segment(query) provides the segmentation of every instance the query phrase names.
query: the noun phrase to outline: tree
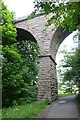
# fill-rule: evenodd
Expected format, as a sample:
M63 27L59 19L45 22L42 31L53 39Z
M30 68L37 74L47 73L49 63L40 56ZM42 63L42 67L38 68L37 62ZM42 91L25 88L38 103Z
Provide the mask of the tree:
M1 2L1 6L2 6L0 10L1 11L0 14L1 19L0 20L0 27L2 30L2 43L5 47L5 45L9 45L15 42L16 40L16 27L15 29L13 22L14 24L14 21L13 16L14 18L13 13L10 13L6 6L5 6L3 2Z
M32 42L28 40L24 40L19 42L18 41L17 46L19 50L20 54L22 54L22 56L24 59L24 67L25 65L24 70L27 66L28 70L28 73L23 75L24 79L28 79L27 83L28 82L30 84L33 82L31 81L36 81L36 77L38 74L38 68L36 62L36 61L38 58L39 53L39 49L38 45L34 42Z
M75 48L77 49L73 52L68 52L67 56L66 54L65 54L63 62L62 61L62 66L64 70L64 72L60 72L60 74L64 77L61 78L62 84L67 86L69 88L67 89L70 93L70 90L72 93L73 88L72 90L72 86L76 85L75 86L78 88L78 92L80 95L80 77L79 76L80 64L79 59L80 61L80 53L79 55L80 51L80 48Z
M20 103L24 100L28 100L28 102L29 102L37 98L37 87L34 87L32 84L32 82L37 80L36 77L38 73L37 67L36 60L38 56L38 48L36 44L32 42L27 41L27 40L19 42L16 39L16 33L17 35L16 28L14 26L14 19L13 13L10 12L4 4L4 2L1 2L2 8L1 6L0 12L1 10L0 15L1 19L0 20L0 29L2 29L2 48L3 52L2 53L3 57L2 70L2 98L3 102L2 103L4 107L8 107L13 105L17 103L18 104L22 104ZM29 100L30 97L32 97L33 98Z
M38 86L37 87L38 75L38 66L37 61L39 53L39 49L38 45L34 42L28 40L25 40L17 42L17 47L19 50L20 55L21 53L23 60L24 58L24 63L23 68L21 74L22 72L22 77L25 82L26 84L27 82L27 86L24 92L23 92L25 96L24 96L27 101L30 102L36 100L37 100Z
M1 2L1 6L2 6L0 10L1 10L0 15L0 17L2 13L2 18L0 20L0 27L2 30L2 43L3 57L2 72L2 94L3 106L7 106L11 105L14 100L18 98L18 96L22 90L22 89L21 85L24 84L24 80L23 82L22 77L20 74L21 67L23 63L23 60L17 48L14 44L16 41L16 28L14 26L13 14L9 12L9 11L6 6L5 6L3 2Z
M23 63L23 60L21 56L18 52L18 51L15 46L11 45L12 46L7 46L3 47L3 60L2 75L2 86L3 84L2 88L2 92L3 96L2 94L3 102L3 106L8 106L12 105L14 100L18 100L19 99L19 95L20 95L22 90L25 89L25 84L23 79L22 78L21 72Z
M63 30L66 29L70 30L71 31L76 30L74 29L79 30L80 30L80 1L78 2L66 2L66 0L62 1L64 0L60 1L54 0L55 1L50 0L44 1L46 0L35 0L35 7L36 11L43 12L48 15L48 14L52 13L52 17L48 20L47 26L51 25L52 24L53 24L57 27L62 26Z

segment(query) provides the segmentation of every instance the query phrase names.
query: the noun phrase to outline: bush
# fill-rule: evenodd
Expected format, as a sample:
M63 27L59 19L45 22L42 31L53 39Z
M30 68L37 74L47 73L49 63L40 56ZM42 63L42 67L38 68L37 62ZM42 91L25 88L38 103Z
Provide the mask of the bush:
M53 102L47 98L46 98L44 102L48 105L49 105Z
M77 103L79 103L80 105L80 94L78 94L76 98Z

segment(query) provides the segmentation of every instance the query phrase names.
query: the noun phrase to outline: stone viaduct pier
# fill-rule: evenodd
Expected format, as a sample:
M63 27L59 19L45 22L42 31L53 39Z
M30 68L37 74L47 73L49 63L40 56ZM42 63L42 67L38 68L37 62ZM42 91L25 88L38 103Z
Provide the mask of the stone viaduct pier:
M37 42L38 45L40 49L40 56L38 61L39 65L39 73L38 78L39 76L38 87L38 99L41 100L46 99L46 98L53 101L53 100L58 98L58 85L56 73L56 65L55 58L56 60L56 55L58 48L57 46L60 45L63 40L70 34L67 30L65 31L63 31L61 27L55 28L53 24L46 29L46 31L44 31L45 26L48 19L49 19L50 15L46 16L47 15L41 15L39 16L34 18L30 20L24 19L19 20L15 22L15 25L17 29L17 40L31 40L35 42Z

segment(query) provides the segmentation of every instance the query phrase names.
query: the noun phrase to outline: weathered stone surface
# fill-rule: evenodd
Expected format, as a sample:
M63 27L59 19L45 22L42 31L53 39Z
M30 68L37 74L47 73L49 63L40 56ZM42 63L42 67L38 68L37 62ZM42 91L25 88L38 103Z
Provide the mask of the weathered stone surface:
M39 16L35 18L30 20L26 20L25 18L25 20L17 21L15 24L16 28L21 29L26 31L27 34L27 31L31 33L32 35L36 40L38 45L39 45L40 51L40 56L38 61L39 65L39 76L38 87L39 85L38 90L38 99L40 100L48 98L50 100L52 100L57 99L58 95L57 79L56 74L56 62L55 64L56 53L58 49L57 47L59 43L60 45L61 43L68 34L71 34L67 31L62 32L64 31L62 31L61 27L60 27L56 29L54 26L54 25L49 26L45 32L44 29L47 21L51 15L51 14L47 16L44 15L40 16Z

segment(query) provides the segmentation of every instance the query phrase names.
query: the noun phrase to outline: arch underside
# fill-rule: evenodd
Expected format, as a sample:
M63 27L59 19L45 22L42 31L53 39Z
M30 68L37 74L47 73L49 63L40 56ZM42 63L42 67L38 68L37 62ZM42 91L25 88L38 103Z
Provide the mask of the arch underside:
M16 37L17 41L24 40L29 40L37 43L37 42L33 35L29 32L25 30L20 28L16 28L17 32L17 36Z
M72 33L68 30L65 30L65 31L61 28L63 27L58 27L53 36L50 44L50 54L54 60L55 62L56 54L60 45L69 34L70 34Z

